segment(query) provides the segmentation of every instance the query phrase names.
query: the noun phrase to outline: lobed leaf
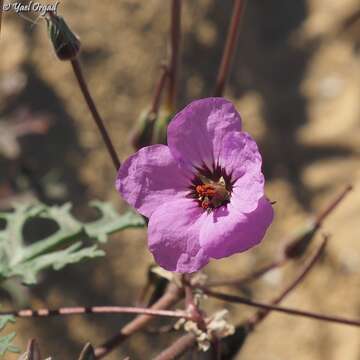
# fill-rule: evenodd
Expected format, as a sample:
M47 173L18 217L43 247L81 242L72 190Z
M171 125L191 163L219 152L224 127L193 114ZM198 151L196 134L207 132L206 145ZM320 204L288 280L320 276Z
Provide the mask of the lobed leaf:
M0 337L0 356L4 356L6 352L18 353L20 352L19 348L18 348L12 344L13 341L16 335L16 333L15 332L11 332L10 334Z
M102 243L107 241L108 235L130 227L141 227L145 225L143 218L139 215L129 212L122 215L118 214L111 204L96 201L91 204L100 212L100 218L94 222L84 223L75 218L71 212L71 207L69 203L59 206L48 206L41 204L31 206L16 204L13 212L0 212L0 219L4 220L6 224L4 229L0 231L0 280L15 276L20 276L24 284L34 284L40 271L49 268L56 270L62 269L65 265L76 263L86 259L103 256L104 252L96 245L84 247L84 240L90 239ZM25 225L28 221L36 218L52 220L58 225L58 230L45 238L29 245L25 243L23 231Z

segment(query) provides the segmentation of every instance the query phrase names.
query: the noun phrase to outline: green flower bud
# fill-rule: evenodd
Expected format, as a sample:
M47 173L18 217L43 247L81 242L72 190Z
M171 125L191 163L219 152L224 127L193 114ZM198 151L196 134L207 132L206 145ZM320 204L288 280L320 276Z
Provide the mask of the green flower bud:
M173 114L168 112L169 111L160 111L160 113L157 120L155 124L153 136L153 143L156 144L167 144L167 128L173 116Z
M154 113L147 111L143 111L140 116L135 128L131 137L131 142L135 149L139 150L140 148L151 145L154 127L154 124L156 120L156 116Z
M49 12L46 18L49 36L54 48L56 54L59 59L65 61L74 59L80 51L81 43L78 36L71 30L62 17L58 16L54 12Z

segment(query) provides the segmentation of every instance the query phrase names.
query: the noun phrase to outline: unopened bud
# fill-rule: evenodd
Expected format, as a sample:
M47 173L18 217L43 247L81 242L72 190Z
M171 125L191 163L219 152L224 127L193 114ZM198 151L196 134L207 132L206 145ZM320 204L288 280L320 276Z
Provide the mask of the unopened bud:
M156 118L156 114L148 111L144 111L140 116L133 133L131 138L131 142L135 149L138 150L143 147L151 145L155 122Z
M78 360L90 360L95 359L95 354L93 346L89 343L88 342L82 350L80 356Z
M153 143L156 144L162 144L167 145L167 128L173 116L172 113L170 113L166 111L167 112L160 112L160 113L157 120L155 124L153 136Z
M46 18L49 36L54 48L56 54L59 59L65 61L74 59L78 54L80 50L81 44L78 36L74 33L72 31L66 23L64 19L52 12L48 12L48 16Z
M288 244L285 249L284 253L286 258L299 258L304 254L312 240L319 227L316 223L312 221L306 226L300 229L298 233L296 233L292 239Z

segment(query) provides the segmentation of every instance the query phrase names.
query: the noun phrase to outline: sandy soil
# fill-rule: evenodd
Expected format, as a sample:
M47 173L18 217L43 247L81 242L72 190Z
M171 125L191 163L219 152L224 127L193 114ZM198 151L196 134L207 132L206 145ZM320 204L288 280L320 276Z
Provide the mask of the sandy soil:
M276 219L263 245L249 252L210 264L204 271L215 278L247 273L275 257L285 235L301 226L311 213L320 209L349 182L356 188L324 224L323 231L332 235L325 257L303 284L284 301L284 305L331 314L360 318L360 243L358 234L360 210L360 100L360 20L347 26L347 21L359 8L358 0L256 1L248 4L226 97L234 101L244 120L244 128L258 140L263 155L268 197L276 201ZM69 65L58 61L51 50L42 20L34 25L14 14L6 13L1 36L0 89L0 117L10 120L16 110L26 106L33 114L46 113L51 119L52 125L48 136L23 137L21 144L24 157L34 166L37 177L53 176L59 184L53 190L58 197L72 200L80 207L93 197L111 201L121 210L126 207L113 188L114 171L77 88ZM82 59L85 73L121 158L134 152L127 140L140 112L149 106L155 83L160 72L159 64L166 58L169 21L169 1L141 0L101 1L70 0L62 3L60 11L80 36L83 44ZM147 267L153 261L146 248L146 232L133 230L114 235L105 248L108 257L77 266L68 267L59 273L48 271L37 286L22 292L23 302L35 306L115 304L132 305L145 279ZM236 359L249 360L360 360L360 331L354 328L272 314L249 339ZM179 109L193 98L211 96L231 11L232 1L184 1ZM20 320L14 327L19 334L17 342L23 349L28 338L37 337L45 355L53 355L55 359L73 359L87 340L97 345L118 330L131 317L73 317L64 319ZM173 335L155 336L138 334L108 358L116 360L130 354L132 359L147 359L173 340ZM268 299L296 274L299 263L269 274L256 285L256 298ZM241 306L227 306L235 324L252 312ZM14 96L3 83L18 78ZM9 169L5 161L0 180L6 183Z

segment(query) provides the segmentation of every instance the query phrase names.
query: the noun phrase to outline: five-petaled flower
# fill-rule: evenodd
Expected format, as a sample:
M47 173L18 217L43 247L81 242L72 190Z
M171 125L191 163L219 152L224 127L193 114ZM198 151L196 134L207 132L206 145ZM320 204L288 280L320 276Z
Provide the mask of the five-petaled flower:
M192 102L172 119L168 127L168 145L154 145L143 148L126 160L119 171L115 185L126 201L149 219L148 228L148 240L149 248L158 264L167 270L185 273L195 272L207 264L211 258L219 259L249 249L261 241L273 218L273 209L264 194L264 177L261 171L262 160L255 141L242 128L240 115L229 101L222 98L208 98Z

